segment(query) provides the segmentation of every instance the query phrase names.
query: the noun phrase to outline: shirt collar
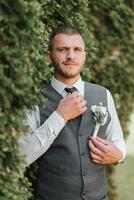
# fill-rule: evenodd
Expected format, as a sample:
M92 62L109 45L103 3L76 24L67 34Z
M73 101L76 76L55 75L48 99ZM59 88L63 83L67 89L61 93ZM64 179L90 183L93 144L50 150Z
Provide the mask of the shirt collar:
M61 82L54 77L53 78L51 82L52 87L60 94L63 96L65 96L65 92L66 93L64 89L67 87L74 87L79 91L82 96L84 96L84 83L81 78L81 76L73 85L69 86Z

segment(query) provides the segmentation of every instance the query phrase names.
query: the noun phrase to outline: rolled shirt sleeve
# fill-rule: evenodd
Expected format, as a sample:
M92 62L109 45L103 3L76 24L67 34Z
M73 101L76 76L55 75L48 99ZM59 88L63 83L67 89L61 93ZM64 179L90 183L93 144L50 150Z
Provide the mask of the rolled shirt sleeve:
M107 137L107 141L108 140L114 143L122 153L123 155L123 160L126 156L126 147L124 139L123 133L119 120L116 110L114 102L112 96L108 90L107 91L108 107L109 112L111 116L111 120L109 124L106 132Z
M37 159L44 153L46 152L60 132L65 125L65 122L63 118L55 111L51 114L47 120L40 126L40 121L39 108L37 107L30 111L29 111L27 115L26 124L30 130L30 133L28 133L25 135L19 138L19 144L21 152L25 155L26 161L26 166L29 165Z

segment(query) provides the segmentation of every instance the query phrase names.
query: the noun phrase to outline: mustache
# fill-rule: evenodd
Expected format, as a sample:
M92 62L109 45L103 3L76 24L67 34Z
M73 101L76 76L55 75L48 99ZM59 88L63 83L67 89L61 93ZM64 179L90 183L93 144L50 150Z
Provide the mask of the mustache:
M64 61L63 64L67 65L68 64L73 65L77 65L78 63L74 61L68 60L70 61Z

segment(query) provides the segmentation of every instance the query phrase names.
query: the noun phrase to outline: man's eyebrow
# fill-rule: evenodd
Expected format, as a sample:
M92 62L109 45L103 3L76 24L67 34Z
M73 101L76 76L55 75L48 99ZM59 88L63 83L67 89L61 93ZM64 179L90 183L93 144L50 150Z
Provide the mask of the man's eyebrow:
M64 46L60 46L55 49L65 48L69 48L71 47Z
M72 48L75 49L85 49L83 47L77 46L71 47L63 46L59 46L61 47L57 47L56 50L63 48L66 49Z
M77 49L81 49L81 50L85 48L77 46L73 48Z

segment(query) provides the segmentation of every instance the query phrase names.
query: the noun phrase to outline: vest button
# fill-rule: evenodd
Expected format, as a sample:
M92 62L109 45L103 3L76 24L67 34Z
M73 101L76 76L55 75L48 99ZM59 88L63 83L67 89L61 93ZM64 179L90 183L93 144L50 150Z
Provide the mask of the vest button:
M82 136L82 132L81 134L80 132L78 136Z
M82 157L83 156L87 153L85 152L82 152L80 153Z
M84 191L82 194L82 199L85 200L86 200L86 193Z
M82 192L82 194L84 197L86 193L84 192Z
M82 174L83 177L85 177L85 174Z

